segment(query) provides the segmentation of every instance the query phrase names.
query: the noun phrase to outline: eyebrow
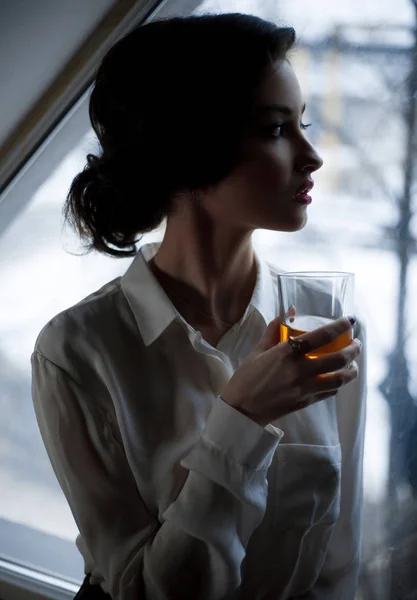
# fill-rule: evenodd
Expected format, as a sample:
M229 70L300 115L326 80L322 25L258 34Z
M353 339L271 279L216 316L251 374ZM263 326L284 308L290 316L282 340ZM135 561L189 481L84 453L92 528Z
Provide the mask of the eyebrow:
M291 116L292 116L294 111L290 108L288 106L277 104L271 104L267 105L261 106L259 110L262 112L279 112L286 115ZM301 115L302 113L303 115L306 109L306 104L304 104Z

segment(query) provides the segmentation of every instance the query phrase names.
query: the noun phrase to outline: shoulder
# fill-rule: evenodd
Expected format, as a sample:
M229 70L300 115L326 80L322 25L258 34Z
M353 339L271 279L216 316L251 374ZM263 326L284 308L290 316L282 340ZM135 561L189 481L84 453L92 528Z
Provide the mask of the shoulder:
M281 274L285 274L285 270L281 268L272 261L269 259L262 258L262 259L264 263L267 267L272 276L276 277Z
M271 278L273 288L274 292L274 295L278 296L278 275L285 273L285 270L279 267L272 261L261 256L262 264L263 262L263 267L268 274Z
M81 355L91 356L98 352L103 343L102 339L117 335L126 320L130 319L130 311L121 287L121 278L119 277L103 286L77 303L54 316L42 329L36 341L34 351L40 354L61 368L65 368Z

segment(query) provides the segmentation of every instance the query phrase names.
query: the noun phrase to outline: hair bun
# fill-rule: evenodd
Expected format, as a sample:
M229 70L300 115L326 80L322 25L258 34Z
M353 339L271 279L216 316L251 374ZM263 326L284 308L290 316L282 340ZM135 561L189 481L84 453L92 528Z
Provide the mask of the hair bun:
M111 184L115 185L117 177L117 170L113 167L112 169L112 159L104 156L98 157L92 154L87 154L87 166L86 168L90 175L92 181L96 181L98 183ZM113 159L114 162L114 156Z

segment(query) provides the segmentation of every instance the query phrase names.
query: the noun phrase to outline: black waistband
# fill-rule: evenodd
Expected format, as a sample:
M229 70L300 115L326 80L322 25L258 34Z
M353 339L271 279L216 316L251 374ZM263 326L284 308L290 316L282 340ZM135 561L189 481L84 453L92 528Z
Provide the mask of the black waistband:
M74 598L74 600L111 600L110 595L104 592L100 585L90 585L90 578L91 574L86 574L85 578L81 587Z

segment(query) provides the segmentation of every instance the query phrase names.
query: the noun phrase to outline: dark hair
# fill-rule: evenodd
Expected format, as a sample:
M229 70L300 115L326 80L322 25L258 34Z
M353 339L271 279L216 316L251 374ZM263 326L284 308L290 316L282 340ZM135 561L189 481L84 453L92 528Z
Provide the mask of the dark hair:
M294 29L281 27L255 16L236 13L177 17L151 22L136 28L113 46L104 58L98 70L90 99L89 112L92 125L101 145L101 156L88 155L86 168L74 178L64 208L65 219L87 243L87 248L118 257L135 256L138 234L151 231L160 225L169 212L172 197L176 192L203 190L216 184L230 172L236 163L241 139L253 108L253 95L271 61L283 59L295 43Z

